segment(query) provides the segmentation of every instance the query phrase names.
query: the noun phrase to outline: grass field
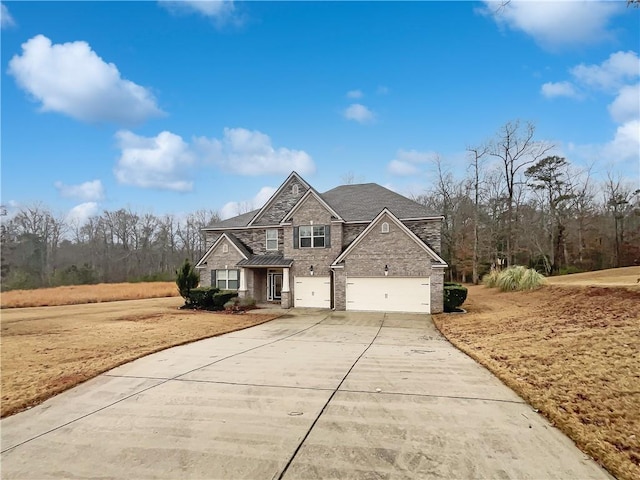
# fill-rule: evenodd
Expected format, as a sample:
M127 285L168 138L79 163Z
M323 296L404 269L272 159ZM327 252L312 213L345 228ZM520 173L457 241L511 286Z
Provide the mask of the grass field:
M175 282L146 282L142 283L123 283L88 285L68 286L30 290L16 290L4 292L0 295L0 308L6 308L50 306L67 305L93 303L151 298L170 297L178 296L178 291Z
M452 343L488 368L528 402L573 439L580 448L594 458L620 479L640 479L640 290L613 287L551 285L532 292L501 292L481 286L471 286L465 307L467 314L442 314L434 317L437 326ZM588 279L588 275L580 274L578 285L594 285L600 282L610 283L616 272L597 272L598 278ZM640 267L631 271L640 274Z
M179 306L183 303L181 298L164 298L121 302L3 310L0 317L1 369L1 416L6 416L38 403L77 384L124 363L159 350L266 322L279 316L249 313L239 315L179 310Z

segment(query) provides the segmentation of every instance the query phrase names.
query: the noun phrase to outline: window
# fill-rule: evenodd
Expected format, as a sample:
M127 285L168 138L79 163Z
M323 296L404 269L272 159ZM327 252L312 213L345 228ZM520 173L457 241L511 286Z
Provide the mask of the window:
M384 233L389 233L389 224L387 222L383 222L381 226L381 232Z
M228 243L227 245L226 243L222 245L222 252L224 253L228 253Z
M266 250L278 250L278 230L276 229L270 229L266 230Z
M299 240L301 248L321 248L325 247L325 226L299 226Z
M292 194L294 195L298 195L299 191L299 186L296 184L295 183L292 187Z
M239 270L216 270L216 285L218 289L225 290L237 290L239 287Z

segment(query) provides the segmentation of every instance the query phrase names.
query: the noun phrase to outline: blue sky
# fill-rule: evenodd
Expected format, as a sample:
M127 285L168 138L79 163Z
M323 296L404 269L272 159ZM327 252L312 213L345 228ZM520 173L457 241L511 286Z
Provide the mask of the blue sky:
M490 139L502 124L515 119L535 122L538 139L554 143L555 151L578 165L592 165L596 177L610 170L637 184L640 180L640 9L627 8L624 2L513 2L498 11L496 3L474 2L2 2L1 88L2 138L2 203L12 208L40 201L62 215L80 219L105 209L129 208L141 212L181 214L203 208L217 209L226 217L249 205L259 207L294 168L321 192L335 187L351 172L357 181L381 183L405 194L419 194L429 187L433 173L431 160L436 153L448 169L463 175L466 148Z

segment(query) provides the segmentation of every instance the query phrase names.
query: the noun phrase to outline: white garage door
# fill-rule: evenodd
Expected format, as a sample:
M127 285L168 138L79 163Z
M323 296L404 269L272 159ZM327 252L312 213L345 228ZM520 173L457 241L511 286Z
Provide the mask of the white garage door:
M360 277L356 278L347 278L346 295L346 309L348 310L426 313L430 313L430 281L429 277L417 278Z
M317 277L295 277L294 280L294 307L321 308L330 308L330 277Z

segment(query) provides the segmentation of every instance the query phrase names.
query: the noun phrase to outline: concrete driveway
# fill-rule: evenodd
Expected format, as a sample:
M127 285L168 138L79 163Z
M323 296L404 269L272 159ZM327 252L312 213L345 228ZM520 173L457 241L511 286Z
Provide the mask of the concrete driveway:
M428 315L385 314L290 310L284 317L260 326L160 352L115 369L27 411L1 421L1 467L2 478L224 478L287 479L470 478L565 479L612 478L485 369L450 345L435 329Z

